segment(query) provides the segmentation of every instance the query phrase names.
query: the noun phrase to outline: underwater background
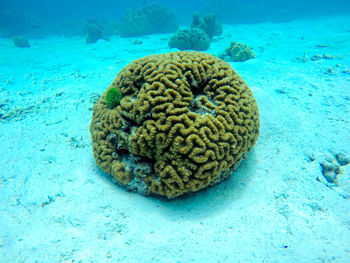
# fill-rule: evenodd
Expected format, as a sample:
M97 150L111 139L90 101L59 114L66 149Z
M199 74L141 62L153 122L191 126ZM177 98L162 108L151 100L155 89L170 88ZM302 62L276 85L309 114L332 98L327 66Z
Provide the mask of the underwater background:
M321 1L250 0L164 1L60 0L0 0L0 262L177 262L350 262L350 66L350 5L348 0ZM254 145L242 153L242 158L223 181L210 181L207 187L187 192L165 193L141 184L131 180L105 166L96 149L91 123L98 105L120 103L107 101L104 95L119 72L136 60L151 55L165 54L180 51L198 51L208 53L234 69L249 87L259 110L260 135L254 134ZM135 170L141 163L137 156L125 166ZM130 131L123 136L129 137L134 134Z
M184 1L171 0L153 1L142 0L116 1L105 0L97 1L89 0L85 1L71 0L54 0L50 1L40 0L29 1L23 0L2 0L0 3L0 35L6 37L11 37L14 35L24 35L42 37L51 34L57 34L74 35L84 33L82 28L86 19L92 19L104 22L113 21L120 22L128 9L139 8L150 3L157 3L171 8L175 13L180 25L185 25L190 23L193 13L198 12L202 14L215 13L220 22L230 24L239 24L269 22L285 22L300 18L308 18L338 14L345 14L350 12L350 6L348 0L336 0L332 1L322 0L318 1L308 0L298 0L294 1L282 0L220 0L202 1L198 0Z

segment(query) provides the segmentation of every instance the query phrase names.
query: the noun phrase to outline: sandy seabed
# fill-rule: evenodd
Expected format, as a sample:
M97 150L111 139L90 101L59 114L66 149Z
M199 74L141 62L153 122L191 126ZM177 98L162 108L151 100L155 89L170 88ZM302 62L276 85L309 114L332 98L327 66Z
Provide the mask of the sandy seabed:
M93 159L89 130L93 103L125 65L138 57L172 51L167 46L168 35L155 35L136 38L143 43L135 45L135 38L112 37L110 42L101 41L87 46L83 37L68 38L57 36L30 40L31 48L17 49L9 39L0 39L0 262L85 262L202 262L350 262L350 123L350 16L337 16L277 24L267 23L251 25L224 26L224 33L213 42L208 52L217 56L233 41L245 43L253 49L257 58L241 63L230 63L251 88L258 102L261 118L261 134L255 147L228 180L206 190L186 197L170 201L129 192L115 184L110 177L99 170Z

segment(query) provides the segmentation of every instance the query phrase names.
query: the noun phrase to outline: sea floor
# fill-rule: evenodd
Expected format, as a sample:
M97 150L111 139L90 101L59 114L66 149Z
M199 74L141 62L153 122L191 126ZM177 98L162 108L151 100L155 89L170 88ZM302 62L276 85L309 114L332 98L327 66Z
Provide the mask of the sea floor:
M218 185L190 196L170 201L129 192L114 183L109 176L99 170L93 159L89 132L93 103L112 81L117 73L132 60L146 55L175 51L167 47L168 35L155 35L136 38L111 37L111 41L87 45L83 37L52 36L45 39L30 39L31 48L15 48L10 39L0 39L0 262L129 262L182 262L350 262L350 82L350 17L346 15L285 23L225 26L223 35L214 39L208 53L219 55L233 40L249 45L257 57L242 63L230 63L251 88L258 102L261 118L261 134L256 145L230 178Z

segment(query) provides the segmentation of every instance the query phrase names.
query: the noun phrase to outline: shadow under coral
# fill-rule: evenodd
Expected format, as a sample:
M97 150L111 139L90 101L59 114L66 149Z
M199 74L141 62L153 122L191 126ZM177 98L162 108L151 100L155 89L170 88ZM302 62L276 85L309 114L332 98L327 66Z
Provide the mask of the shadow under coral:
M114 191L117 200L121 197L118 195L119 191L125 192L132 199L145 209L146 208L152 211L152 213L161 213L162 216L167 217L172 221L181 220L196 220L214 215L216 216L230 206L233 202L237 202L244 196L248 186L250 183L256 172L254 165L256 162L255 150L253 148L252 151L248 154L246 159L243 159L237 169L226 179L218 184L207 187L198 192L188 194L172 199L168 199L164 197L155 195L143 196L136 192L129 191L116 183L112 176L100 170L98 170L99 175L103 178L104 183L112 185L118 191ZM153 209L156 207L160 209Z

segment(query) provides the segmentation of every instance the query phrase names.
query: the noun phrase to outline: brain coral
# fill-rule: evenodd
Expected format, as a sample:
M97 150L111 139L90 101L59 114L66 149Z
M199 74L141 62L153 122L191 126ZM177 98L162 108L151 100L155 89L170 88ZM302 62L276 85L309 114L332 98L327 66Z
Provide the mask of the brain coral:
M94 107L90 129L92 140L93 154L97 164L100 168L114 177L118 183L130 189L146 195L154 194L173 198L188 193L197 191L220 181L229 176L239 162L254 145L259 135L259 114L257 104L248 86L229 64L207 53L183 51L164 54L147 56L134 61L121 70ZM112 108L106 104L106 95L110 89L118 89L122 95L121 103Z

